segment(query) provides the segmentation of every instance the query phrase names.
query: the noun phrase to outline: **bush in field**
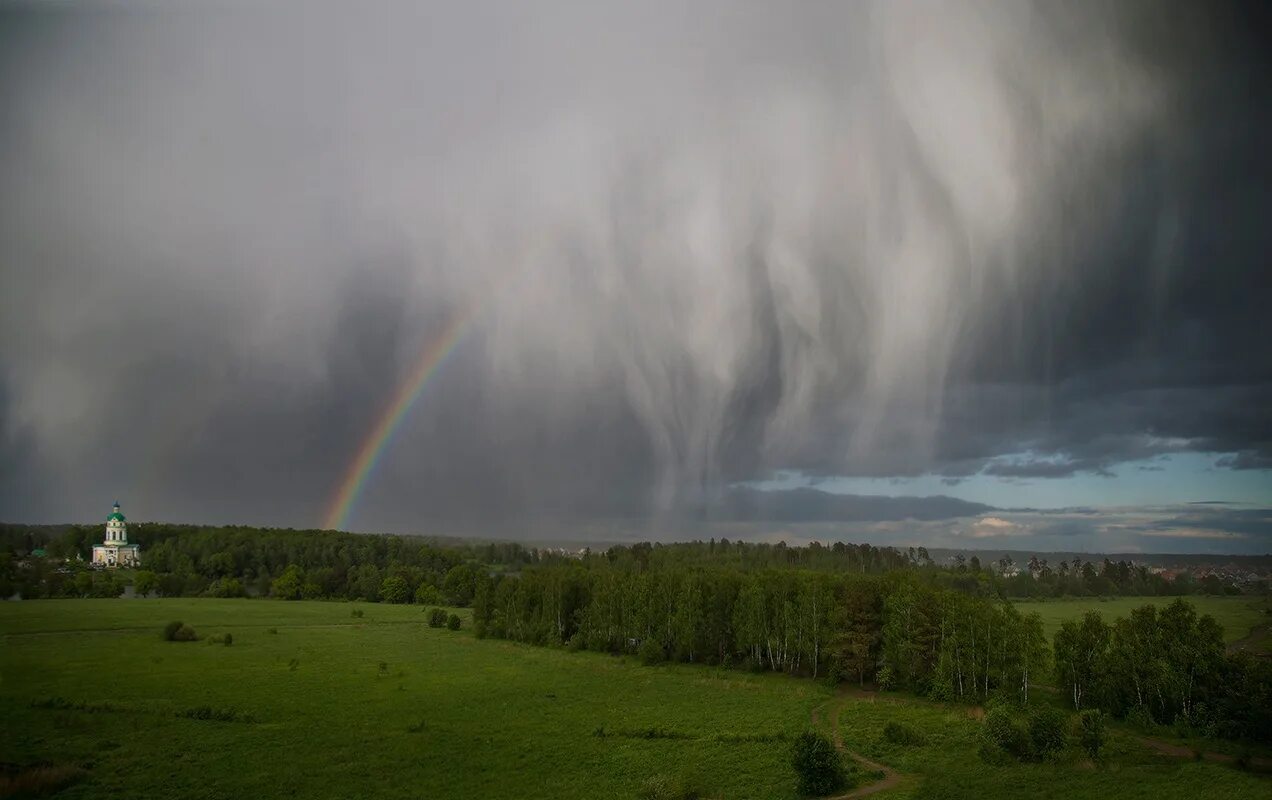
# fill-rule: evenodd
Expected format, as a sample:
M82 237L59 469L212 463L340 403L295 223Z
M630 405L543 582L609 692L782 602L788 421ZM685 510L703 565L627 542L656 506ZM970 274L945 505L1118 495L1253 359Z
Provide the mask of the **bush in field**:
M1125 721L1130 726L1145 732L1153 732L1158 728L1151 712L1147 706L1141 705L1133 708L1125 715Z
M231 646L233 643L233 639L232 634L227 632L224 636L223 642L225 646Z
M165 626L162 636L165 641L194 641L198 638L196 633L193 628L179 621L172 621Z
M982 748L982 757L996 764L993 751L1007 754L1021 760L1033 760L1034 750L1030 733L1023 724L1016 719L1008 705L997 705L987 710L982 731L988 750Z
M796 738L792 751L791 761L796 773L799 792L804 795L815 796L827 795L845 788L849 779L841 755L827 736L814 731L807 731Z
M1042 759L1052 757L1064 749L1067 740L1065 728L1066 718L1064 713L1054 708L1040 708L1031 714L1029 720L1029 734L1035 757Z
M923 733L912 726L897 722L888 722L883 729L883 736L887 741L904 746L924 746L927 742L927 738Z
M456 614L453 613L449 615L445 626L450 630L454 631L460 629L462 622L460 617Z
M655 665L661 663L665 660L665 653L662 646L651 638L645 640L640 646L638 652L638 656L642 664L647 665Z
M193 628L179 621L174 621L167 624L164 629L162 635L164 640L169 641L180 641L184 642L197 640L197 635Z
M1099 710L1092 709L1082 711L1078 716L1078 736L1080 744L1091 759L1098 759L1105 740L1105 721L1103 713Z
M428 625L433 628L439 628L444 627L447 621L447 612L440 608L434 608L429 612L428 619Z
M361 618L365 615L363 609L358 609L356 608L352 610L351 615L354 618Z

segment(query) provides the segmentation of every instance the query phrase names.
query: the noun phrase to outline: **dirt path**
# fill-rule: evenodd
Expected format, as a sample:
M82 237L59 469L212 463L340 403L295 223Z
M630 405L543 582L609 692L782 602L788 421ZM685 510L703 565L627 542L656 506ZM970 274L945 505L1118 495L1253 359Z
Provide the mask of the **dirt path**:
M875 699L872 693L856 690L850 690L841 694L827 704L815 708L812 712L812 720L814 727L824 727L822 709L829 704L831 708L828 721L834 744L843 753L867 770L883 772L883 778L871 784L856 788L844 794L829 799L831 800L851 800L871 795L895 787L900 782L900 776L896 771L885 765L869 759L858 753L848 750L844 745L839 726L839 716L845 700L850 697Z
M1149 737L1136 737L1139 742L1154 751L1160 754L1178 758L1195 758L1195 752L1193 748L1187 746ZM1204 752L1202 756L1204 760L1219 763L1229 764L1234 762L1237 758L1228 754L1213 752ZM1263 757L1253 757L1251 761L1251 766L1260 771L1272 771L1272 759Z
M1272 658L1272 654L1267 645L1267 641L1272 635L1272 623L1263 623L1253 627L1246 636L1227 645L1227 652L1231 653L1245 651L1258 658Z

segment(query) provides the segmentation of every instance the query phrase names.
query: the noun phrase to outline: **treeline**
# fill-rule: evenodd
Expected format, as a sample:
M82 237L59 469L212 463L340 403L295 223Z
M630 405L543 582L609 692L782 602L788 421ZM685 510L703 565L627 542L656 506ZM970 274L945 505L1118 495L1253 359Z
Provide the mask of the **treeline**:
M463 565L512 570L558 557L512 543L442 544L415 537L259 528L243 526L209 527L149 523L129 526L129 541L141 545L140 594L156 591L165 596L262 596L271 594L275 581L286 573L290 580L300 576L296 597L379 601L383 582L392 576L409 584L413 593L423 584L441 589L449 572ZM101 526L63 526L52 528L0 525L0 596L7 597L17 592L24 597L118 596L123 588L120 575L87 570L92 545L102 540ZM44 558L30 556L38 547L45 550Z
M1178 599L1160 611L1153 605L1144 606L1110 624L1092 610L1080 620L1065 621L1054 638L1055 673L1067 700L1075 710L1098 708L1146 727L1158 725L1174 726L1178 733L1272 741L1272 662L1242 653L1228 655L1225 650L1222 627L1209 615L1199 617L1191 604Z
M1189 571L1182 571L1171 576L1150 572L1148 567L1121 560L1084 561L1079 555L1054 565L1045 558L1033 557L1023 565L1015 565L1008 556L993 564L997 569L996 583L998 592L1014 597L1107 596L1179 596L1193 594L1222 595L1243 593L1231 582L1211 573L1195 579ZM1254 589L1266 590L1266 583ZM1018 574L1007 575L1018 568Z
M273 596L311 598L436 602L439 598L463 605L471 600L471 593L457 594L447 588L447 576L458 568L512 573L530 566L577 564L589 570L608 568L621 571L714 570L790 570L870 576L903 571L936 588L984 598L1057 596L1222 594L1240 591L1214 576L1194 581L1186 572L1170 580L1127 562L1064 561L1054 567L1036 556L1017 575L1009 557L989 565L958 555L953 565L936 564L923 547L902 549L838 542L831 545L731 542L727 539L668 544L642 543L571 552L506 543L480 543L401 536L231 526L219 527L147 523L129 525L129 539L142 547L142 589L170 596ZM92 546L103 539L100 525L24 526L0 524L0 596L32 597L116 596L122 591L121 576L85 575ZM43 549L44 558L30 555ZM457 577L451 583L468 585Z
M1047 664L1047 647L1037 615L1022 615L1009 604L941 589L899 570L880 576L787 569L678 568L635 570L606 566L567 565L529 568L516 575L480 576L472 605L477 634L531 643L637 655L647 663L674 660L877 683L950 699L983 699L1001 692L1026 701L1033 676Z

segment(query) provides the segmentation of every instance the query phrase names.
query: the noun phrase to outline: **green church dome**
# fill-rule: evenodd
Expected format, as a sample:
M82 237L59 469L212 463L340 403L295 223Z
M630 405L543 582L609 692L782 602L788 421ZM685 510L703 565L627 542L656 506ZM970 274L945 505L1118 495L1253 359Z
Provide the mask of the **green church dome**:
M122 513L114 512L107 516L107 521L119 521L123 522L127 520Z

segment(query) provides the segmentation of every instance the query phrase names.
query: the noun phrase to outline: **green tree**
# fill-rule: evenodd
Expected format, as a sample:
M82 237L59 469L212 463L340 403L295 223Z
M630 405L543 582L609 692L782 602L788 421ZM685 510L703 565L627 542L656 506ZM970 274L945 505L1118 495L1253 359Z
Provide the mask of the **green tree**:
M149 570L138 570L134 576L133 582L134 594L139 597L145 597L158 588L158 579L155 573Z
M476 591L477 575L477 568L470 564L462 564L454 567L447 572L443 582L443 591L451 604L462 607L466 607L471 604Z
M419 584L414 596L414 603L422 605L434 605L442 602L442 597L440 592L437 587L425 580Z
M1093 693L1097 692L1099 678L1107 671L1108 650L1111 639L1111 629L1098 612L1088 610L1081 620L1066 620L1055 635L1053 648L1057 677L1074 709L1080 711Z
M299 566L292 564L287 567L279 577L274 580L271 586L271 594L275 597L286 600L297 600L301 598L303 581L303 574Z
M393 576L383 580L380 589L380 597L383 602L398 604L408 603L411 598L410 587L402 577Z
M849 780L842 757L831 740L823 734L813 731L807 731L799 736L794 742L791 759L797 777L798 791L806 796L825 796L845 788Z

